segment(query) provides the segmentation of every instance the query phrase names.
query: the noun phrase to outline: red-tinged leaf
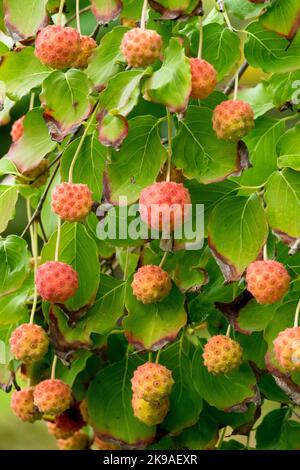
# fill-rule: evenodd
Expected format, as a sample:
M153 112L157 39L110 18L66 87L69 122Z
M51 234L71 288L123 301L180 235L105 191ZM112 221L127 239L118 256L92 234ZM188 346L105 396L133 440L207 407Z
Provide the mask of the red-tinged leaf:
M115 115L107 114L103 116L103 113L98 116L99 126L98 128L99 132L99 140L103 145L117 149L119 148L124 140L128 134L128 123L125 117L120 115Z
M35 36L39 30L46 26L48 23L49 18L46 9L47 0L28 0L24 1L16 0L4 0L4 12L5 14L4 19L6 27L15 42L23 40Z
M91 0L92 7L92 11L95 16L97 21L101 24L106 24L113 20L117 18L122 8L122 0Z
M299 0L284 0L284 8L281 2L275 2L260 19L261 23L267 29L275 32L290 39L292 39L297 32L299 28L300 24L300 7Z
M160 13L163 19L179 19L183 20L187 19L192 16L199 16L203 14L202 0L149 0L149 3L152 8Z

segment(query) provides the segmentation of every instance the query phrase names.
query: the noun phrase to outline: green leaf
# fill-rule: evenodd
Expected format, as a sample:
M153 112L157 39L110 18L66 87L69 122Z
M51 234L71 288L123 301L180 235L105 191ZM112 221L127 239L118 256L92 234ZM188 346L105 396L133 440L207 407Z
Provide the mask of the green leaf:
M24 131L22 137L14 143L11 146L6 156L6 158L10 159L21 172L29 170L36 167L46 155L54 149L56 145L56 143L52 141L46 124L43 118L42 109L36 108L29 112L28 112L23 122Z
M266 185L265 198L267 206L267 215L269 224L273 231L281 238L284 243L291 243L300 236L300 196L299 173L288 168L280 172L273 173Z
M118 115L106 114L100 120L98 116L99 124L98 130L99 132L99 141L105 146L114 147L117 151L121 145L128 134L128 123L125 117Z
M203 399L213 406L221 410L226 410L237 405L242 404L254 398L255 392L254 386L256 382L254 374L247 364L242 364L240 368L236 369L228 374L224 375L214 375L208 372L207 368L203 365L202 350L200 347L194 354L192 368L192 376L195 385Z
M266 7L270 2L270 0L263 2L259 3L255 3L248 0L225 0L225 2L228 12L241 19L249 19L254 18L260 15L262 11L266 9Z
M2 109L0 112L0 126L2 126L8 124L10 120L10 111L15 104L15 102L11 100L7 97L5 97L4 100ZM1 83L5 84L3 83L5 82L0 82L0 86L1 84Z
M99 285L99 264L96 244L88 234L84 226L79 223L64 223L61 229L61 236L59 252L59 260L71 265L78 274L79 278L79 287L75 295L69 300L66 303L67 308L74 311L89 304L94 298ZM47 244L43 247L41 255L42 257L42 262L53 260L55 251L57 233L54 233Z
M128 316L123 319L123 324L128 341L136 347L136 349L142 350L146 349L151 350L156 350L160 349L166 344L176 338L181 328L186 324L187 316L184 307L184 297L174 285L171 292L162 302L151 304L144 304L137 300L133 294L130 284L132 280L129 280L126 293L126 307L128 311Z
M108 80L120 71L120 66L119 62L123 60L123 56L120 49L122 39L128 28L120 26L115 28L104 36L101 41L99 46L96 49L85 72L92 81L96 89L101 90L107 85Z
M100 104L101 108L106 110L113 114L127 116L137 103L140 93L139 85L146 71L134 70L127 71L121 72L114 77L110 79L106 88L100 95Z
M48 22L48 18L46 8L47 0L26 0L26 2L21 2L18 0L4 0L4 4L5 18L4 16L5 25L15 42L31 37L35 36L39 30L46 26Z
M198 420L197 424L184 430L178 437L175 437L176 443L185 448L192 450L214 450L218 437L219 426L216 420L212 417L210 412L205 409L201 413L199 421Z
M75 353L70 366L66 366L59 360L56 369L56 377L62 380L66 383L71 387L72 387L77 376L80 372L84 371L87 366L88 359L92 356L92 352L80 350Z
M181 18L186 19L187 16L198 16L202 11L202 0L149 0L150 6L161 14L163 19L174 19Z
M8 186L2 185L0 188L0 234L7 228L8 223L13 217L18 197L18 190L17 186Z
M299 27L300 7L298 0L285 0L284 4L284 8L282 8L283 5L278 2L273 3L263 16L261 18L261 22L264 28L268 30L274 31L279 34L291 39L297 31Z
M57 227L57 218L56 214L52 211L51 203L52 195L52 191L56 185L60 183L60 176L59 171L54 178L53 182L51 184L44 203L42 208L41 215L42 223L46 233L48 239L49 239Z
M265 83L267 87L268 94L271 95L275 106L279 107L287 102L291 101L296 108L299 103L299 94L300 72L299 70L295 70L297 71L287 73L279 74L273 74Z
M50 336L58 348L64 351L73 351L79 349L90 349L92 345L92 341L90 339L90 333L86 329L86 324L83 320L70 325L70 319L58 306L52 305L49 312L49 322Z
M180 131L173 141L173 160L176 167L181 169L187 178L195 178L200 182L206 184L221 181L229 176L240 172L242 167L241 159L238 153L237 145L234 143L222 141L217 138L212 126L212 111L207 108L203 108L195 106L189 106L188 110L183 121L182 120Z
M203 29L203 58L214 66L218 73L218 79L220 80L230 72L235 67L237 62L239 62L241 53L240 50L240 40L238 35L228 29L228 28L216 23L207 24Z
M86 322L86 330L92 333L106 334L115 327L118 319L122 317L124 309L125 298L125 286L124 282L107 275L101 273L100 278L100 286L94 304L88 311L86 315L82 321Z
M143 4L143 0L123 0L122 18L135 19L140 19Z
M40 98L45 109L44 117L48 123L52 138L58 141L62 141L66 135L76 131L79 126L88 116L91 110L91 104L89 99L90 87L89 81L85 73L79 70L71 69L66 72L59 71L55 71L43 82L42 91Z
M0 238L0 296L10 293L20 288L28 275L29 271L29 265L30 259L26 241L15 235L10 235L6 238Z
M291 45L288 40L271 31L266 31L260 22L256 22L251 24L247 27L248 37L244 50L246 59L253 67L260 68L265 72L276 72L281 73L288 72L299 69L300 65L300 30Z
M26 305L26 301L31 293L33 294L34 283L33 282L33 276L29 276L25 281L19 289L10 294L0 297L0 323L1 327L4 326L14 325L18 322L28 322L29 318L29 314L28 309Z
M162 426L173 434L178 434L184 429L196 423L202 408L202 400L193 383L191 373L191 362L188 356L183 349L182 342L178 342L165 349L160 356L160 363L166 366L172 373L173 378L175 382L170 397L171 406L168 414Z
M117 18L122 8L122 4L121 0L91 0L92 11L95 16L97 21L101 24L106 24L111 21Z
M154 182L167 156L166 149L162 146L158 131L159 120L151 116L140 116L129 121L129 134L119 152L113 151L110 163L108 167L108 174L110 194L110 199L114 202L118 202L118 198L122 196L127 196L129 204L137 200L143 188Z
M1 158L0 161L0 174L1 176L9 174L17 175L19 174L17 169L13 162L6 158Z
M259 426L256 433L257 450L295 450L299 449L300 443L300 424L294 421L289 420L290 414L291 412L289 408L281 408L283 409L273 410L265 416L263 421Z
M270 110L274 108L273 99L272 101L272 96L266 82L262 82L264 83L260 83L253 88L249 88L242 90L238 93L238 99L245 101L250 104L254 112L255 118L256 118L266 113ZM246 141L247 136L242 140Z
M134 417L131 404L132 394L130 381L133 375L134 370L141 364L139 360L131 358L123 361L110 365L98 373L89 388L88 395L88 400L89 414L95 430L98 436L108 438L113 441L127 445L133 448L143 448L151 443L155 435L155 427L151 427L147 426Z
M43 81L52 71L42 64L41 64L34 54L34 49L31 47L26 47L16 51L8 52L2 56L0 67L0 81L4 82L6 86L7 96L13 100L18 100L29 93L34 88L41 85Z
M107 150L102 146L98 140L96 131L92 134L87 136L84 141L78 156L76 160L73 172L73 183L82 183L87 184L90 189L93 193L93 198L98 201L101 201L103 186L103 175ZM68 181L69 171L72 160L81 139L79 138L71 143L66 149L63 154L61 164L61 175L62 181Z
M239 312L238 316L236 320L240 329L246 331L246 332L263 331L272 318L274 314L274 305L263 305L259 304L252 298Z
M250 198L233 196L219 203L214 209L210 217L208 229L210 246L222 270L226 280L230 281L239 280L247 266L257 258L266 241L268 234L268 230L266 216L260 198L254 193ZM228 214L232 215L228 219Z
M277 168L277 160L276 145L278 140L285 130L285 126L283 121L267 117L261 117L256 120L254 129L244 139L248 149L252 166L244 172L239 180L240 184L246 186L259 186L265 183L273 171L274 172Z
M185 55L184 49L176 38L172 38L167 49L166 49L163 63L161 68L155 72L153 74L150 79L146 81L144 88L144 98L151 101L167 106L171 112L184 112L188 104L191 91L191 72L189 59Z
M277 143L278 165L281 168L288 167L294 169L292 170L300 171L300 124L298 123L294 127L283 134Z

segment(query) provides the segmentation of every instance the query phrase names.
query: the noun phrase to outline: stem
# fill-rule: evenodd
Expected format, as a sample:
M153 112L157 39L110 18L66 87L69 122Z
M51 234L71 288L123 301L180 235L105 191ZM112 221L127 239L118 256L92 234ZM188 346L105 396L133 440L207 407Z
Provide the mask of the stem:
M159 265L159 267L163 268L162 267L167 257L168 253L167 251L166 251L163 256Z
M31 213L31 209L30 198L27 198L26 201L26 206L28 222L30 221L32 216ZM33 244L33 229L31 225L29 228L30 232L30 236L31 242L32 254L34 249Z
M32 252L34 259L34 277L35 277L37 269L38 263L38 222L35 221L34 225L33 226L33 235L32 248ZM36 285L35 285L33 302L30 317L29 323L33 325L35 312L36 311L37 301L37 290Z
M299 323L299 319L300 307L300 300L297 305L296 311L295 314L294 323L294 327L298 327Z
M57 262L59 259L59 250L61 234L61 221L60 217L58 217L57 234L56 244L55 253L55 261Z
M60 4L59 9L57 23L60 27L62 22L62 17L65 1L66 0L60 0Z
M148 5L148 1L146 0L144 0L142 11L140 25L141 29L145 29L146 22L146 18Z
M129 247L127 247L126 254L125 264L124 269L123 278L124 282L127 278L128 267L129 255Z
M267 242L264 246L263 251L263 259L264 261L268 260L267 246Z
M157 354L156 358L155 363L159 363L160 356L161 352L161 349L159 349L157 353Z
M81 35L80 17L80 0L76 0L76 21L78 33Z
M234 89L236 79L235 75L224 89L224 94L226 94L228 96ZM247 61L244 61L238 71L238 75L239 79L243 76L247 69L248 69L249 65Z
M200 15L198 19L199 21L199 42L198 55L198 59L200 59L202 58L203 40L203 23L202 18Z
M82 135L81 139L77 148L70 166L69 173L69 177L68 179L69 183L73 183L73 174L76 161L77 158L80 152L84 142L92 123L96 115L98 109L99 103L98 103L95 108L87 123L87 125L83 134Z
M224 6L224 8L223 15L226 23L227 25L230 30L230 31L234 32L234 30L232 26L227 12L225 8Z
M90 10L91 9L91 5L89 6L87 6L79 10L79 15L80 15ZM76 20L76 13L72 15L67 19L67 20L65 24L67 25L68 24L74 20L75 18Z
M57 362L58 357L56 356L58 355L54 355L54 357L51 370L51 378L52 380L55 379L55 374Z
M152 351L149 351L148 356L148 362L152 362Z
M29 109L30 112L32 110L34 106L35 94L33 91L30 96Z
M225 435L227 427L224 427L221 434L217 447L217 450L220 450L225 437Z
M238 91L239 81L239 73L237 72L235 76L234 92L234 94L233 99L236 100L237 98Z
M168 108L167 107L167 112L168 132L168 163L167 170L166 181L168 182L170 181L171 173L172 150L172 119L171 114Z
M231 327L231 326L229 323L227 329L226 333L226 337L230 337Z

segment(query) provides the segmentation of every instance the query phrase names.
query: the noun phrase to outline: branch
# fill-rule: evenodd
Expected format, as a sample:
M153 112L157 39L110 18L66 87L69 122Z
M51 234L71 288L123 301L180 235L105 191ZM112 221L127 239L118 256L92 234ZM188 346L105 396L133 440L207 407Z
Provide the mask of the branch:
M227 85L224 90L225 95L229 96L230 94L234 89L236 78L236 76L234 76ZM249 63L245 60L241 66L238 71L238 78L240 79L249 67Z
M90 10L91 9L91 5L88 6L83 8L79 10L79 15L80 15ZM76 13L74 14L68 18L65 24L67 25L75 19L76 19Z

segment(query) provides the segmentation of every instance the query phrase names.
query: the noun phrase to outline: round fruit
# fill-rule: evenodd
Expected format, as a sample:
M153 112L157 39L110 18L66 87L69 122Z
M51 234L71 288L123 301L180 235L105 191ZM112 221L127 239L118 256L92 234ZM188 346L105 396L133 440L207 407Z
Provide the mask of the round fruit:
M36 362L42 359L46 353L48 349L49 345L49 340L47 335L43 328L38 325L34 324L22 324L12 332L10 339L10 343L11 351L15 359L19 360L23 362L28 363Z
M129 66L134 67L145 67L151 64L160 57L162 45L162 38L156 31L152 30L137 28L133 28L124 35L121 45L121 49Z
M81 36L80 41L80 51L78 56L76 60L73 64L72 66L76 68L80 68L83 69L87 67L89 62L89 60L93 52L93 51L97 46L97 45L96 41L92 38L88 36Z
M273 342L274 346L275 355L279 363L286 372L292 372L300 369L300 327L294 327L292 328L288 328L283 331L281 331L277 337Z
M258 303L263 304L271 304L282 299L289 289L290 277L285 267L279 262L272 260L262 260L260 261L256 261L250 264L247 269L246 276L247 289L255 298Z
M134 394L132 400L132 406L135 417L140 421L149 426L152 426L163 422L169 410L170 403L169 401L169 397L167 396L162 397L159 401L152 401L150 402L143 399Z
M131 380L133 393L136 397L141 398L147 401L158 401L162 398L170 394L174 383L171 371L161 364L147 362L136 369L133 377Z
M254 114L250 105L242 100L229 100L223 102L216 107L213 114L213 127L219 139L236 142L240 140L254 128Z
M188 216L191 202L189 191L180 183L170 182L158 182L144 189L141 194L139 202L139 209L141 218L149 227L158 230L168 231L169 229L172 231L182 225L184 221Z
M133 294L137 297L138 300L145 304L148 304L162 301L170 292L172 288L172 284L171 279L168 273L164 271L161 267L154 265L145 265L138 269L134 276L131 286L133 290Z
M86 184L77 184L64 182L55 187L52 192L52 199L51 203L52 209L57 215L63 219L71 222L80 221L86 217L90 212L93 204L92 193Z
M55 418L54 422L48 422L47 426L49 434L53 435L57 439L66 439L70 437L82 428L84 424L84 422L79 411L79 410L71 408Z
M33 393L34 391L34 387L31 387L16 391L12 394L11 403L11 408L14 414L23 421L28 422L33 422L41 418L41 414L38 409L34 403Z
M24 123L25 116L23 116L21 117L13 123L10 135L11 135L13 143L14 142L15 142L21 138L23 134L24 130L23 121Z
M197 58L191 58L190 61L192 77L192 88L191 97L195 99L204 99L208 97L214 90L217 83L217 73L213 66L205 60L201 60Z
M67 439L58 439L57 441L57 445L60 450L70 451L75 450L85 450L89 448L91 443L89 438L87 434L81 431L78 431L72 436Z
M77 58L80 52L80 36L76 29L69 27L65 27L57 25L49 25L40 31L37 36L35 44L35 54L43 64L55 69L63 69L71 67Z
M36 279L35 279L38 292L44 300L54 303L64 303L75 294L78 288L78 275L74 269L68 264L60 262L51 261L45 263L38 268L36 274Z
M239 366L242 362L242 356L243 352L241 347L239 343L226 336L222 335L218 335L210 338L206 344L204 348L203 359L204 357L204 364L207 368L210 373L215 374L225 374L231 371Z
M18 177L17 180L19 183L24 184L30 185L31 187L38 188L44 185L46 182L48 178L49 174L49 162L47 159L43 159L37 166L29 170L22 172L22 176Z
M41 382L35 387L34 392L34 403L38 408L40 412L53 416L56 416L61 414L65 411L70 408L73 402L73 397L71 388L67 384L62 381L58 379L49 379Z

